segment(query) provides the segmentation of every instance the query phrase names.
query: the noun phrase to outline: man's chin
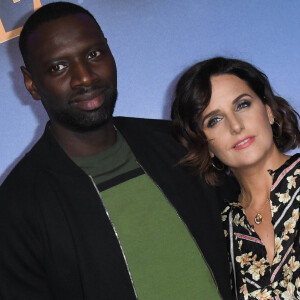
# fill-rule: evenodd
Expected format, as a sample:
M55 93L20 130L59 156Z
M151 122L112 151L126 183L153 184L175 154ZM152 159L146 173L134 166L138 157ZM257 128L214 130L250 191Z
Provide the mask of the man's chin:
M104 126L110 121L112 120L112 115L113 111L105 112L101 111L98 109L92 111L84 112L75 116L74 115L62 114L56 118L56 121L62 125L60 126L62 126L72 131L79 132L88 132L97 130Z

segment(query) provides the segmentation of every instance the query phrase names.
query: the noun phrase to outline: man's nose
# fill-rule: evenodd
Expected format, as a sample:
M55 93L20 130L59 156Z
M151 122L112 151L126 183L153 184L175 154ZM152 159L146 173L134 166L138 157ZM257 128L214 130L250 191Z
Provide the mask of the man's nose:
M72 88L75 88L79 86L90 86L97 78L97 76L90 65L87 63L82 62L78 62L72 69L72 73L71 84Z

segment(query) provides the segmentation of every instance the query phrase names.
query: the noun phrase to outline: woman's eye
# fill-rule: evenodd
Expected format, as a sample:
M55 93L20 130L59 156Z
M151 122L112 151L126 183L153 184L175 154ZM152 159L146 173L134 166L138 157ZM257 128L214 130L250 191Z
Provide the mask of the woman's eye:
M238 103L236 107L236 109L237 111L245 108L250 106L251 105L250 101L243 101L239 103Z
M98 51L94 50L96 51L91 51L88 56L89 59L92 59L97 57L101 55L101 53L102 52Z
M213 117L208 121L207 126L209 128L210 128L216 125L222 118L220 116L216 116L214 117Z
M58 64L54 65L49 68L50 72L54 73L55 72L59 72L65 69L67 66L63 64Z

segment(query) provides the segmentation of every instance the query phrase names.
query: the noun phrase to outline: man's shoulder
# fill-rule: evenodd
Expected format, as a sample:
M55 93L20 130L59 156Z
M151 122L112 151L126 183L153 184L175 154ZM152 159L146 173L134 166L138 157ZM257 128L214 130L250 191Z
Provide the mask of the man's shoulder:
M162 140L170 140L170 142L176 141L173 139L171 121L162 119L151 119L128 117L114 117L114 123L117 128L126 138L133 137L139 137L143 139L147 139L151 137L155 139Z
M21 159L14 167L8 175L2 184L0 189L4 188L12 187L15 189L21 188L21 187L35 183L38 176L39 171L40 167L39 161L41 160L40 156L44 158L48 155L42 150L48 148L44 145L44 141L43 135L33 146Z
M36 177L37 169L34 164L31 163L31 160L29 155L31 151L29 151L14 167L12 170L8 175L2 184L0 188L0 190L4 189L5 188L19 189L30 182L34 183L36 181Z
M173 138L172 133L171 121L162 119L147 119L141 118L119 117L114 117L114 123L117 128L125 138L129 144L142 143L150 143L155 144L161 146L165 145L182 148L182 146Z
M168 120L154 119L130 118L124 117L118 117L114 119L115 125L129 145L136 157L147 164L150 158L162 160L173 165L178 163L178 162L186 153L186 149L177 141L176 141L172 135L171 121Z

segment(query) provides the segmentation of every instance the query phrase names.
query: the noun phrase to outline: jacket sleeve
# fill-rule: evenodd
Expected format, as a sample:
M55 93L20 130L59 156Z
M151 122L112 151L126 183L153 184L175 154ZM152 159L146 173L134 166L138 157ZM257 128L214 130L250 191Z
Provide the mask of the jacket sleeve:
M26 299L35 300L48 300L53 299L46 280L47 276L43 262L43 249L41 239L39 232L38 212L34 199L34 193L32 193L32 189L25 178L21 178L17 176L9 176L8 180L6 180L0 188L0 300L22 300Z

